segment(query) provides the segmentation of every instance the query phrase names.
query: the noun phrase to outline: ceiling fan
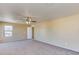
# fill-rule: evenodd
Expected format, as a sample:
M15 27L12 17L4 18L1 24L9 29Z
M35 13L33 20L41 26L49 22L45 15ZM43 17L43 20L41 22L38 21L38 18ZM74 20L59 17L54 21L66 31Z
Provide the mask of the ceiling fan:
M22 21L24 22L28 25L32 25L36 23L37 22L36 19L39 19L35 16L27 16L19 14L18 14L17 18L20 20L24 20Z
M33 20L33 17L35 20L35 17L34 17L26 16L28 17L24 17L25 21L25 23L29 26L34 26L37 21Z
M26 17L25 18L26 24L29 24L37 22L31 19L33 18L28 16Z

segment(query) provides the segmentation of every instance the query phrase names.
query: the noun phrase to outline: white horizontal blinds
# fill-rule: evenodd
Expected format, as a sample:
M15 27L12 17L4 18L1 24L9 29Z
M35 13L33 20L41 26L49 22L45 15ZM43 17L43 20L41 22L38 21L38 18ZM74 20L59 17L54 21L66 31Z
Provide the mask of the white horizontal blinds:
M5 37L11 37L12 36L13 26L6 26L8 25L4 26L4 33Z

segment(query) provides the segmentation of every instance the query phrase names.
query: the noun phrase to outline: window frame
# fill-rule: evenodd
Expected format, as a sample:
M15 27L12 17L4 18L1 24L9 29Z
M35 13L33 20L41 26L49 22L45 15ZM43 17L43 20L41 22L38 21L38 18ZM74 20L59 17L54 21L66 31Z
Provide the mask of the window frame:
M4 36L7 37L11 37L13 34L13 26L11 25L5 25L4 28Z

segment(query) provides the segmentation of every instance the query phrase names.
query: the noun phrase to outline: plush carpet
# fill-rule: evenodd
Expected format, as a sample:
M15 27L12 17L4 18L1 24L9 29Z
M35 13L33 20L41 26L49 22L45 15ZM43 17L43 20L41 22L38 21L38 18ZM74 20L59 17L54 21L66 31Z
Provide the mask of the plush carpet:
M3 55L78 55L79 53L77 52L76 52L62 48L51 45L37 41L33 40L23 40L23 41L9 42L5 43L1 43L0 46L0 54Z

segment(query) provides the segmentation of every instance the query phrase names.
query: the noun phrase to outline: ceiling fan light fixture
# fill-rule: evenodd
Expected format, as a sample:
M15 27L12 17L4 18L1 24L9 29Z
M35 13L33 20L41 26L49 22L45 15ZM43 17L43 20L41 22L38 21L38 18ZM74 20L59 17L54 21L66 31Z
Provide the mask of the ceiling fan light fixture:
M33 21L31 17L27 17L25 20L26 24L31 26L35 24L34 23L37 21Z
M26 20L26 24L29 24L28 20L27 22Z
M29 20L30 21L32 21L30 17Z
M26 21L26 24L31 24L31 22L30 21Z
M31 24L30 20L28 23L29 24Z

